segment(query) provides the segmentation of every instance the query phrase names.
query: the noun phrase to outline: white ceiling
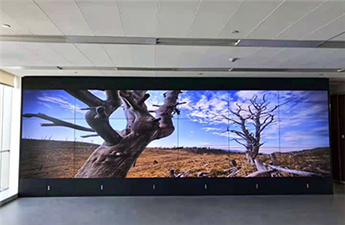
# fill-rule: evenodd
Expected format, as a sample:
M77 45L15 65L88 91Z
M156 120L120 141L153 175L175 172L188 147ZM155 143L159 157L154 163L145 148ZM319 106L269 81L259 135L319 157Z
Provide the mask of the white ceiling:
M215 38L285 39L294 40L327 40L331 38L345 41L345 34L338 35L345 31L345 0L264 0L183 0L79 0L0 0L1 24L10 24L12 28L1 28L1 35L76 35L99 36L172 37ZM79 44L10 42L1 42L1 51L0 66L110 66L133 67L202 67L299 68L345 68L345 49L267 48L239 47L172 46ZM10 70L17 75L98 75L102 76L125 75L171 75L171 72L133 72L103 71L49 71L43 70ZM288 76L284 73L268 74L254 73L259 76ZM174 75L199 75L195 73L174 72ZM216 73L203 73L203 76L221 76ZM234 63L230 63L229 58L241 58ZM298 74L305 77L319 74ZM325 76L341 76L338 74L325 74ZM233 34L232 30L239 30L239 34Z
M152 0L148 1L142 0L50 0L0 0L2 23L11 24L12 29L1 29L2 34L70 35L136 36L151 37L187 37L210 38L230 38L291 39L295 40L302 39L310 39L321 40L330 38L338 34L345 27L344 23L345 4L343 0L264 0L187 0L183 1L175 0ZM240 30L239 34L230 33L235 29ZM316 35L315 32L321 34L325 35Z

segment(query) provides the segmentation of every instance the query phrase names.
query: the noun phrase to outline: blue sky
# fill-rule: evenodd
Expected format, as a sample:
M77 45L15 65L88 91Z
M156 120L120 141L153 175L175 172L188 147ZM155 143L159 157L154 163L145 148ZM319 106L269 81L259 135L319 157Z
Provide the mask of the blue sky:
M265 129L262 135L262 141L266 143L261 147L261 152L266 153L279 151L284 152L329 146L328 133L328 108L327 91L184 91L179 97L179 102L187 102L179 106L182 114L173 116L175 131L171 136L151 142L149 147L195 146L244 151L243 147L233 140L238 137L234 134L226 131L228 127L235 130L239 130L238 126L231 123L220 115L225 115L235 119L228 109L236 110L236 103L247 109L249 100L254 95L258 95L258 101L262 101L264 93L269 104L267 109L272 109L275 105L288 102L280 107L274 112L275 118L274 122ZM69 122L88 127L84 117L86 111L81 109L87 106L62 90L25 90L23 97L23 113L42 113ZM85 138L80 137L91 133L60 127L41 127L40 124L48 122L37 118L23 118L23 138L62 140L73 140L100 144L103 140L99 137ZM121 130L125 128L126 122L122 108L120 108L110 116L110 123L115 130ZM162 104L164 100L163 95L166 91L147 91L151 96L146 102L149 109L154 109L153 104ZM97 90L91 90L91 92L100 98L105 99L104 91ZM252 130L254 126L248 125L248 131Z

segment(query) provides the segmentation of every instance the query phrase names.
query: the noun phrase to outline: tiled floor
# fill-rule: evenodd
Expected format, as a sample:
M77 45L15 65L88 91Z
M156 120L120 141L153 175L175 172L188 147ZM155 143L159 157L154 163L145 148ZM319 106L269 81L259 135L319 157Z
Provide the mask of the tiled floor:
M228 196L206 197L70 197L48 198L21 198L2 207L0 214L0 225L76 225L80 224L91 225L119 224L123 225L142 224L158 225L171 224L185 225L224 224L232 224L275 225L279 224L294 225L345 225L345 186L335 185L336 194L320 196Z

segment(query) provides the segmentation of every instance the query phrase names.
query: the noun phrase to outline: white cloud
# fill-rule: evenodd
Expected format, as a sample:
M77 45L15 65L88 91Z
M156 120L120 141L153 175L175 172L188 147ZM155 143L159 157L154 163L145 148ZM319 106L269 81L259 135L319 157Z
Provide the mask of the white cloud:
M228 132L212 132L212 134L225 137L229 137L229 136Z
M156 110L159 108L152 105L162 105L164 102L164 98L163 94L167 91L151 91L147 93L151 95L150 96L145 102L146 105L148 110ZM154 114L153 112L153 116L155 116Z
M279 95L282 100L289 100L294 99L305 102L327 102L328 100L328 95L327 91L280 91Z
M41 104L49 108L53 107L52 106L46 103L42 102L38 102L38 104Z
M302 131L304 132L298 131L295 131L291 132L286 132L282 137L284 141L289 142L296 142L300 140L313 139L315 138L315 136L310 134L307 133L309 132Z
M322 127L315 128L312 130L317 132L320 131L327 131L328 132L329 131L329 127L327 126Z
M279 128L279 124L276 120L275 122L273 122L265 128L265 129L262 133L262 138L267 139L276 140L278 138Z
M251 99L254 95L258 95L260 98L261 96L263 92L264 91L239 91L235 94L241 99L244 100Z
M265 96L265 100L267 104L267 110L272 110L277 104L278 106L278 91L239 91L235 93L238 97L238 98L236 102L231 102L230 105L230 109L236 112L238 111L239 107L239 106L244 110L240 112L241 116L245 117L250 115L249 110L249 106L251 110L254 114L257 110L253 107L251 102L250 101L255 95L257 96L256 101L258 103L262 103L264 99L263 98L264 94ZM277 115L279 110L275 110L275 111L271 113L273 115ZM236 118L235 114L233 117ZM262 118L263 120L266 118Z
M44 104L51 103L60 105L61 107L71 111L71 112L75 112L85 113L84 111L79 108L81 107L74 105L76 104L71 104L71 103L67 101L62 98L60 97L62 96L55 97L44 95L36 98L41 101L40 104Z
M209 131L220 131L221 129L220 128L208 127L203 127L202 129L208 132Z
M214 124L226 124L229 122L221 116L228 114L227 104L228 104L227 100L228 96L227 93L206 92L205 94L201 95L199 100L193 104L188 104L188 108L187 115L192 121L201 123Z
M308 104L308 107L306 107L300 111L296 110L298 112L300 112L294 117L306 117L314 114L318 114L324 111L325 111L325 106L327 109L327 104Z
M190 98L186 97L181 99L180 98L179 102L185 102L185 103L178 106L179 109L182 109L193 110L192 103L191 105L192 101Z
M200 100L195 104L194 108L197 109L201 110L208 109L210 105L210 103L208 101L207 97L204 95L202 95Z

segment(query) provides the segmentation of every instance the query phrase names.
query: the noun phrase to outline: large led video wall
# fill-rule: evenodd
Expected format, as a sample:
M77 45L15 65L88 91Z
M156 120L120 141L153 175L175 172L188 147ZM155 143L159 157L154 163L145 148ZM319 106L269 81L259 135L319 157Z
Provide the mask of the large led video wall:
M330 177L330 159L328 111L328 91L250 90L109 90L84 90L23 90L22 131L20 178L25 179L79 178L169 178L174 179L197 178L236 178L271 177L275 179L283 177Z

